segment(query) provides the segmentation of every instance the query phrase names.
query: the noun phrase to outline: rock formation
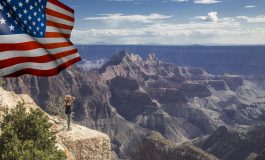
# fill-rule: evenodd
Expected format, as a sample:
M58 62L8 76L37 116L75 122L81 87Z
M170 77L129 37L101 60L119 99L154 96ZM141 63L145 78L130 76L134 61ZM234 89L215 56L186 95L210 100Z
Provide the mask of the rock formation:
M85 127L75 124L72 125L72 131L66 131L66 124L65 120L59 118L54 116L47 115L49 119L49 122L53 124L52 129L53 132L56 132L58 150L59 149L63 150L66 154L69 160L110 160L111 158L110 140L107 135L94 130L89 129ZM0 88L0 119L4 115L3 111L11 109L16 106L18 102L24 102L28 110L31 108L34 109L39 108L35 103L29 96L24 94L18 95L13 92L6 91Z
M258 157L262 157L263 155L263 151L265 147L265 126L263 125L258 125L256 126L244 128L246 127L236 130L229 129L223 126L218 128L213 134L207 137L198 140L198 141L194 140L194 144L202 149L207 152L214 155L219 158L225 160L242 159L259 159ZM260 153L260 155L258 156L256 155Z
M119 159L129 159L131 154L137 152L136 148L130 146L138 146L142 141L141 137L147 136L153 131L159 132L165 138L175 143L182 143L198 137L212 134L219 126L231 126L244 125L248 126L265 123L265 110L264 106L265 98L265 84L263 80L249 79L245 77L236 75L213 75L200 68L182 67L161 61L151 54L146 60L137 55L129 54L125 51L115 55L106 63L100 69L88 71L78 67L73 67L63 72L58 76L46 78L35 77L26 75L19 78L5 79L3 85L5 89L14 91L17 93L26 93L32 96L39 106L50 113L57 109L50 106L56 106L61 95L70 94L77 97L73 110L75 113L74 120L83 125L104 132L110 136L112 144L112 148Z
M211 155L206 153L202 150L188 143L184 143L180 145L178 145L168 140L161 136L161 134L154 132L151 133L151 134L146 137L144 137L139 145L139 149L137 153L133 154L132 156L134 160L165 160L163 159L172 160L216 160L218 159Z

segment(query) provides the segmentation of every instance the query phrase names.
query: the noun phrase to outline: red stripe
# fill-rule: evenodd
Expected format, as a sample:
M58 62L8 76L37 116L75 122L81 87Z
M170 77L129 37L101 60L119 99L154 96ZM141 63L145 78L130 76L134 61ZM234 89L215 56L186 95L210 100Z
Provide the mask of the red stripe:
M70 12L74 13L74 10L73 9L69 7L57 0L49 0L47 1L62 8Z
M73 44L70 42L51 43L49 44L41 44L35 41L31 41L31 42L18 43L12 44L0 44L0 52L16 50L17 51L23 51L37 49L37 48L52 49L56 48L72 46Z
M71 60L61 65L56 68L49 70L45 70L29 69L31 68L21 70L6 76L3 77L16 77L26 74L30 74L36 76L54 76L58 74L63 70L69 67L75 63L76 63L82 59L79 57L76 58Z
M63 52L52 55L47 53L46 55L35 57L17 57L4 60L1 60L0 63L0 69L4 69L3 68L12 66L17 64L30 62L41 63L46 63L52 61L56 61L58 59L74 54L78 52L77 49L73 49L73 50Z
M63 14L59 12L57 12L53 10L46 8L46 14L56 17L70 21L74 22L74 18L67 15Z
M51 26L59 28L64 29L72 30L73 28L73 26L66 25L64 24L58 23L51 21L47 20L47 26Z
M59 38L63 37L64 38L70 38L71 36L71 34L65 34L57 32L46 32L45 37L48 38Z

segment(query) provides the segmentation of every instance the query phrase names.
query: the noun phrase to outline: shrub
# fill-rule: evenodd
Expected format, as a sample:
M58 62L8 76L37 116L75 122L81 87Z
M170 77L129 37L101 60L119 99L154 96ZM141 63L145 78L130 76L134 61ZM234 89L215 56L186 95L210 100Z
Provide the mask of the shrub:
M61 151L59 151L55 145L56 143L55 134L51 130L51 125L48 121L48 117L39 109L34 110L32 109L28 113L25 108L24 103L19 103L17 106L4 116L3 120L0 127L1 127L2 133L0 136L0 159L5 160L36 160L34 159L43 160L65 160L66 158L65 154Z

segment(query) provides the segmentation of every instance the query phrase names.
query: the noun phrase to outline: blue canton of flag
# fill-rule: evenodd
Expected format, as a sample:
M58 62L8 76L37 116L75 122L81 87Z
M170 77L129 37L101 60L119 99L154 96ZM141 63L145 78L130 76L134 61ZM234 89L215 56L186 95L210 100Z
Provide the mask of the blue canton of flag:
M30 35L33 37L43 37L45 36L46 24L46 20L45 7L47 3L47 0L2 0L0 3L0 35L21 34L25 34L25 33Z

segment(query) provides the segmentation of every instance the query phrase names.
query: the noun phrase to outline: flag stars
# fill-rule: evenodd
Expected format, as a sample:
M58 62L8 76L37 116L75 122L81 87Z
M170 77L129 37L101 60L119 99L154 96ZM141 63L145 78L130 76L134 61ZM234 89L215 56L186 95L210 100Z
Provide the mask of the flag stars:
M1 25L2 24L6 24L6 20L2 17L0 20Z
M25 33L30 35L34 37L41 37L45 36L45 26L46 21L45 16L45 7L44 3L47 1L39 0L0 0L0 27L5 27L6 33L7 34L16 34ZM2 14L4 16L1 16L1 12Z
M19 7L23 7L23 3L21 2L17 3L19 4Z
M11 18L11 14L8 12L7 14L8 18Z
M12 8L15 12L17 9L14 5Z
M15 28L12 24L9 26L7 27L11 30L9 31L13 31Z

